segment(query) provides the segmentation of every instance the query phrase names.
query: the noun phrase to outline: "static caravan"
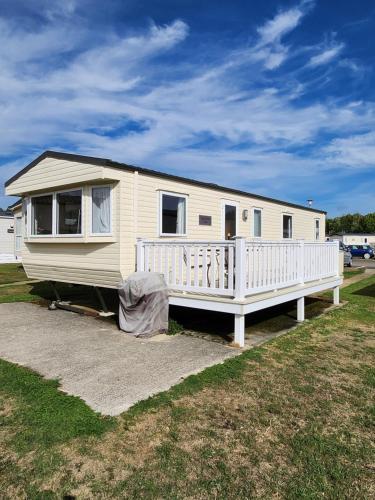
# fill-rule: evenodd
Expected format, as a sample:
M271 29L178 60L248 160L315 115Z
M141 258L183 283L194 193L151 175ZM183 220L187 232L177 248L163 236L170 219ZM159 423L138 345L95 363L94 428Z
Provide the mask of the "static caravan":
M22 243L24 235L24 229L22 205L22 200L17 200L14 204L9 207L9 209L13 214L14 225L13 244L13 249L14 257L16 261L22 261Z
M14 248L14 219L13 215L0 215L0 263L10 263L15 261Z
M325 288L338 288L340 282L338 244L325 242L325 212L307 207L216 185L103 159L51 151L46 151L13 177L6 182L6 194L20 196L23 201L24 238L22 244L22 257L25 270L30 278L115 288L135 270L163 272L170 291L170 303L234 313L236 318L236 333L243 335L243 320L245 313L288 300L298 299ZM238 337L238 343L243 344L243 338Z
M375 233L341 233L339 234L330 235L330 239L337 239L341 241L346 245L366 245L375 246Z

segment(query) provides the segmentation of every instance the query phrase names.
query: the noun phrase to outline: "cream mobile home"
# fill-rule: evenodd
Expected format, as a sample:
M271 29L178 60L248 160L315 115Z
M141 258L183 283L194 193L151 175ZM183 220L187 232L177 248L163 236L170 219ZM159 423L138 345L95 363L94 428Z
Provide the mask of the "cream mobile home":
M274 304L296 299L302 304L304 296L326 288L338 289L340 282L338 244L325 242L325 212L307 207L241 191L103 159L50 151L46 151L6 183L6 194L22 196L24 233L22 245L22 258L27 275L32 278L114 288L136 269L163 273L170 290L170 303L235 313L238 344L243 344L243 318L246 313Z
M341 233L335 234L329 236L330 240L337 239L342 241L344 245L368 245L375 246L375 233Z
M13 215L0 215L0 262L11 262L15 261L14 250L14 220Z

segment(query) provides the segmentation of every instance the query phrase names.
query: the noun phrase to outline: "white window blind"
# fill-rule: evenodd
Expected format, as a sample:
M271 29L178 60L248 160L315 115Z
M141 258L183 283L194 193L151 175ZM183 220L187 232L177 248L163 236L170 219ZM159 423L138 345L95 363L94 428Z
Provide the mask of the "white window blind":
M92 234L107 234L111 233L111 189L108 185L104 187L92 187Z

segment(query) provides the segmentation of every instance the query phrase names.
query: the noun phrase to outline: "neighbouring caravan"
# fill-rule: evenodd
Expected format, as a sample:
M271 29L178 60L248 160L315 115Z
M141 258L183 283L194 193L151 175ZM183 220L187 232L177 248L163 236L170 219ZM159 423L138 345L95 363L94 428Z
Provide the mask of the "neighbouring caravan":
M15 261L14 252L14 219L12 215L0 215L0 262L4 263L7 262L11 262Z
M22 261L22 249L23 243L22 245L24 234L24 229L22 207L22 200L19 200L9 207L13 214L14 222L13 247L14 256L17 261Z
M6 183L6 194L20 196L24 201L24 213L25 235L22 251L23 264L28 277L33 278L116 288L119 282L135 270L136 253L135 248L137 239L224 240L234 236L263 240L291 240L324 241L325 229L325 212L228 188L115 162L110 160L50 151L46 151Z
M22 243L24 228L22 214L22 201L19 200L7 209L11 215L0 215L0 263L14 263L22 260L21 254L22 248Z
M375 233L341 233L335 234L329 236L330 240L337 239L342 241L344 245L366 245L375 246Z
M234 314L235 321L235 345L244 346L244 319L246 314L291 300L297 300L297 317L300 322L304 317L304 296L327 289L334 288L334 303L339 303L339 286L342 282L338 242L325 242L325 212L320 210L208 183L115 162L110 160L50 151L46 151L6 183L6 194L20 196L23 201L23 225L22 258L25 271L30 278L87 285L114 288L136 270L163 273L168 289L170 304Z

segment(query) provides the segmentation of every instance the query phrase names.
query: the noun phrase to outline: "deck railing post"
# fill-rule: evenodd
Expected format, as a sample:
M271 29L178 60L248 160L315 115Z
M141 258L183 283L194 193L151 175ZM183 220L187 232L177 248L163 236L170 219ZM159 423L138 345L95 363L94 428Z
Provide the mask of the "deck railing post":
M335 246L335 260L336 276L340 276L340 253L339 240L334 240Z
M139 273L139 271L144 271L145 267L144 258L144 244L142 239L141 238L137 238L136 249L136 269Z
M300 284L303 285L304 283L304 277L305 257L305 247L303 239L298 241L299 249L299 257L297 265L298 267L298 279Z
M246 291L246 239L243 237L235 237L235 256L234 260L235 264L235 286L234 295L236 299L244 299Z

